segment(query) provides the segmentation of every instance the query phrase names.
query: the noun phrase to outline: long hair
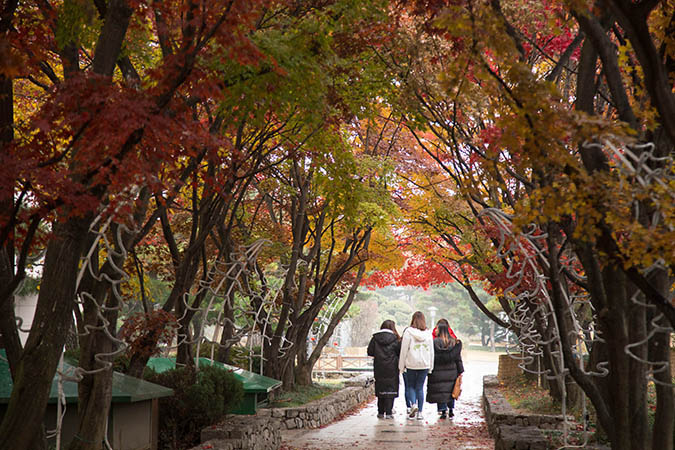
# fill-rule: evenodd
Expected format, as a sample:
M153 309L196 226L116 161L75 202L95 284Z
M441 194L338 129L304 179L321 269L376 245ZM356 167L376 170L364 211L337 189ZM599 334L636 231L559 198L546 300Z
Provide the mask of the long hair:
M381 325L380 329L387 329L392 331L396 337L396 338L400 340L400 337L396 329L395 322L392 320L385 320Z
M425 316L424 315L421 311L417 311L413 314L410 326L418 329L422 331L426 330L427 329Z
M439 324L437 328L437 337L440 338L443 344L443 348L447 348L452 347L456 344L456 340L450 335L448 326L444 324Z
M439 319L436 325L437 328L442 325L444 325L448 327L449 330L449 323L446 318L442 318L440 319Z

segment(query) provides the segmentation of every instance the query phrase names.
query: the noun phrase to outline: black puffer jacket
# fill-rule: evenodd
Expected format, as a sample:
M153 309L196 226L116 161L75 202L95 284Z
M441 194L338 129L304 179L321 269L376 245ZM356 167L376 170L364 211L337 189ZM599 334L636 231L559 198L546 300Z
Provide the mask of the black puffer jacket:
M374 357L375 392L378 397L391 398L398 397L399 385L399 377L398 364L400 349L400 342L394 333L385 329L374 333L368 346L367 354Z
M455 345L445 349L440 338L434 340L434 368L432 373L428 376L428 380L426 401L430 403L441 403L450 401L451 395L454 385L456 379L464 370L461 354L462 345L460 341L456 341Z

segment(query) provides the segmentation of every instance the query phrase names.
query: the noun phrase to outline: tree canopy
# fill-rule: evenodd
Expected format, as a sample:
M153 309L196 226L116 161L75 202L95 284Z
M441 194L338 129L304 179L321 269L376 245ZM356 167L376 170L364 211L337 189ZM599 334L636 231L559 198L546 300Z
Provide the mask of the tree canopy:
M0 3L0 329L15 386L0 428L0 449L43 448L42 423L53 377L65 345L79 347L79 439L69 444L72 449L89 449L103 438L110 404L113 359L125 355L128 373L140 376L149 357L165 346L175 346L180 364L192 365L204 345L223 362L246 341L252 353L258 341L263 373L283 380L286 388L311 381L312 367L360 288L389 285L427 287L448 283L472 299L472 309L514 333L528 358L540 358L554 394L564 399L568 385L575 385L593 404L600 424L615 449L672 448L675 417L672 370L668 365L675 314L673 291L675 247L675 7L671 2L604 0L592 3L564 0L376 0L240 1L50 0ZM27 342L20 342L13 296L22 289L28 269L39 275L38 305ZM646 397L649 382L655 383L657 401L653 424L648 419ZM404 302L386 311L394 316L411 304ZM441 302L432 290L422 302ZM217 335L204 336L206 326L216 327ZM481 289L498 302L487 305Z

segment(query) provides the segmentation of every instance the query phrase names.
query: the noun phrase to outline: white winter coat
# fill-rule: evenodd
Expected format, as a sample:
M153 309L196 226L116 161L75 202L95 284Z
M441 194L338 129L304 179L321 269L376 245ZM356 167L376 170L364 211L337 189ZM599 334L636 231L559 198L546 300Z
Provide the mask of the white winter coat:
M402 337L400 358L399 359L399 371L402 372L406 369L429 369L429 373L433 371L434 359L434 350L432 334L430 330L423 331L409 326L404 332Z

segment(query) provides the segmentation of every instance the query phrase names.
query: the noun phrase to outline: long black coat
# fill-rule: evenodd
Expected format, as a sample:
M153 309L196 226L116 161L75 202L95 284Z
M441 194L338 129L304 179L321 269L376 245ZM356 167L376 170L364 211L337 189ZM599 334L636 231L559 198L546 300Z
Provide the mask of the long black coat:
M463 363L461 357L461 352L462 346L461 341L456 341L455 345L445 349L440 338L434 339L434 365L433 372L428 376L428 380L426 401L430 403L440 403L449 402L451 398L451 394L456 380L459 375L464 372Z
M381 330L373 334L367 350L367 354L374 357L375 392L378 397L387 398L393 398L398 397L399 385L399 374L398 365L400 349L400 342L392 332Z

